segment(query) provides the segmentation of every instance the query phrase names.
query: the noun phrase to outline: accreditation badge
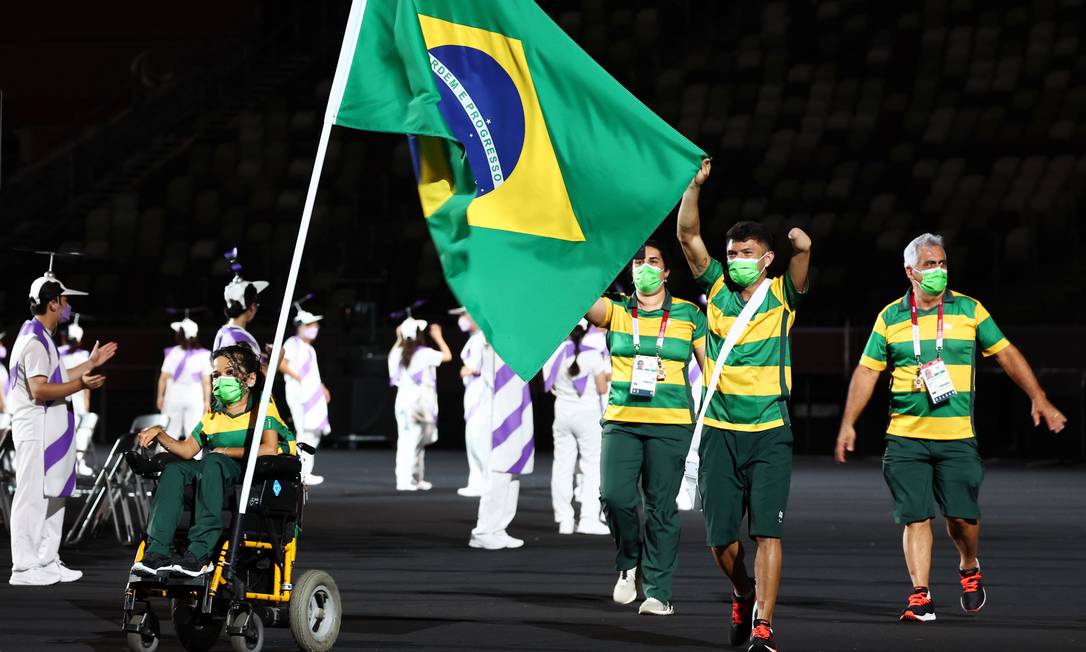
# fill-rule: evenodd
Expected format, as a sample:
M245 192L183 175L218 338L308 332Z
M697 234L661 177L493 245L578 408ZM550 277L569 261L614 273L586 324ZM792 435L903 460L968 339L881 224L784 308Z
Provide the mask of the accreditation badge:
M648 398L654 397L658 375L658 361L656 357L637 355L634 359L631 380L630 395Z
M921 377L933 404L937 405L949 399L957 393L945 364L940 358L921 366L920 371Z

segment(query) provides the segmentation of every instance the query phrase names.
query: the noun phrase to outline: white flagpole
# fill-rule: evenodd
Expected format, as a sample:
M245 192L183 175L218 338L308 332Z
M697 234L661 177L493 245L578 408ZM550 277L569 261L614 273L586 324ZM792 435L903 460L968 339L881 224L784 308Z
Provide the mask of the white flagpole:
M348 79L367 0L353 0L338 61L308 189L286 285L280 309L265 383L260 398L252 441L250 441L236 524L240 525L247 510L257 456L277 370L290 309L295 292L300 265L305 245L331 130ZM231 568L238 546L239 527L235 527L231 537L230 562Z

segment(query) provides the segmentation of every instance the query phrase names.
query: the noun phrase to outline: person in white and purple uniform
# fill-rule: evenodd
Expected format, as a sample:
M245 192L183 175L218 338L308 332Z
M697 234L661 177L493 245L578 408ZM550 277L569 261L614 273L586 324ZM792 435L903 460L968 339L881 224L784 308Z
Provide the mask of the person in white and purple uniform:
M254 318L258 309L258 295L270 285L265 281L247 281L240 276L241 267L236 260L237 253L236 249L226 254L236 275L224 289L225 313L229 321L221 327L214 338L212 351L236 344L248 345L263 361L263 350L259 343L247 330L247 326Z
M397 339L388 355L388 367L391 384L396 385L395 414L398 430L395 473L397 491L429 490L433 485L424 479L424 447L436 442L438 436L437 421L436 369L439 365L452 360L452 353L444 339L440 325L431 324L428 333L439 349L434 349L426 345L423 332L428 322L408 317L397 329Z
M585 344L589 323L583 319L543 366L544 389L556 395L553 427L554 453L551 482L552 503L555 520L559 526L559 534L582 534L607 535L611 532L603 522L600 505L600 455L602 432L600 421L603 411L600 406L600 396L608 394L610 366L599 350ZM574 473L579 468L582 474L580 498L581 512L575 526L574 500Z
M90 353L81 347L84 334L84 330L79 324L79 313L74 313L72 322L59 331L61 344L57 347L62 362L66 368L72 368L87 361ZM76 417L89 412L90 390L83 390L70 397Z
M489 346L482 331L463 307L449 311L458 317L458 328L470 334L460 354L462 364L460 372L464 388L465 447L469 470L467 485L458 489L457 494L466 497L480 497L485 489L488 476L488 463L491 446L491 393L482 377L483 359Z
M7 390L9 377L7 367L2 361L6 359L8 352L2 341L6 334L5 332L0 332L0 414L8 414L7 403Z
M322 316L313 314L303 309L296 303L297 312L294 321L297 330L295 335L286 340L283 346L283 356L279 364L279 371L284 374L287 403L293 419L297 442L316 449L322 437L330 432L328 404L331 398L329 390L322 382L315 349L312 344L318 335ZM314 462L314 454L299 448L298 454L302 465L302 482L308 485L316 485L323 482L323 477L312 473Z
M156 406L159 412L168 416L167 434L175 440L182 440L196 428L204 414L210 410L211 384L210 376L212 371L210 351L202 346L198 339L198 325L186 315L183 320L169 324L175 335L176 345L165 349L164 360L158 381Z
M53 337L59 325L72 317L68 297L87 293L66 288L53 273L51 269L30 285L29 300L32 317L21 327L11 352L8 388L8 407L12 417L11 430L15 451L16 488L11 508L10 526L12 565L10 584L37 586L78 580L83 573L67 568L58 555L64 519L65 498L71 495L76 483L75 416L69 397L83 390L102 387L106 377L90 373L114 356L117 346L112 342L100 347L96 343L87 361L70 369L62 364Z

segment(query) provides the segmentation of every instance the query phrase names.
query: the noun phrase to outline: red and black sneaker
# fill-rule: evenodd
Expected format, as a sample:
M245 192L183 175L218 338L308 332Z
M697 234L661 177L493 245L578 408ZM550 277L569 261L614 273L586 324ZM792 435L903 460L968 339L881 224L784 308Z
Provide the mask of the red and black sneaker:
M732 592L732 621L730 631L730 643L734 646L740 645L750 637L753 624L753 612L756 601L756 591L752 588L746 597L741 597Z
M900 616L899 620L904 622L911 621L925 622L934 621L936 617L933 600L927 587L915 587L913 592L909 595L907 607Z
M748 652L780 652L773 638L773 631L769 621L762 619L756 619L753 622Z
M979 566L974 569L964 570L960 570L960 581L963 591L960 601L963 610L968 613L974 613L979 612L986 602L986 593L982 583L982 577Z

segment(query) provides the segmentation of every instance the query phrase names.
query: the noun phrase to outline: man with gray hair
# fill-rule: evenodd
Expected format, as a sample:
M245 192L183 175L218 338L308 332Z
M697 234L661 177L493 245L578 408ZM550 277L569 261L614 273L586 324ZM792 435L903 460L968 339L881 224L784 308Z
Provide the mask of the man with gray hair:
M911 286L904 296L881 310L850 384L835 450L837 462L845 462L846 452L854 451L856 421L869 400L881 372L892 365L890 416L882 471L893 498L895 522L904 526L903 548L913 588L899 620L924 622L936 620L934 605L928 588L932 543L931 522L936 501L946 521L947 532L960 553L959 580L962 588L961 607L970 614L979 611L986 601L977 554L981 514L977 501L983 474L972 418L976 351L994 357L1010 378L1030 397L1032 421L1036 427L1043 421L1052 432L1061 432L1067 419L1050 403L1023 355L1004 336L985 308L975 299L947 289L947 257L941 236L924 234L911 241L904 251L904 272Z

